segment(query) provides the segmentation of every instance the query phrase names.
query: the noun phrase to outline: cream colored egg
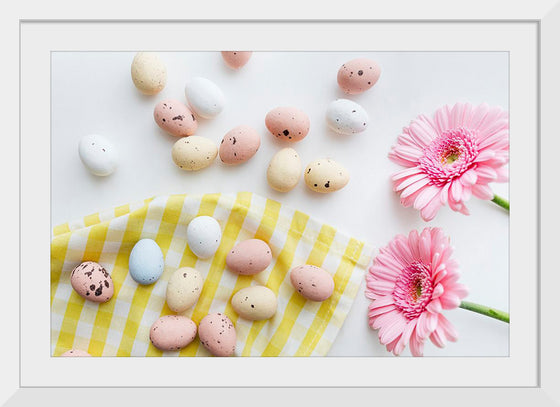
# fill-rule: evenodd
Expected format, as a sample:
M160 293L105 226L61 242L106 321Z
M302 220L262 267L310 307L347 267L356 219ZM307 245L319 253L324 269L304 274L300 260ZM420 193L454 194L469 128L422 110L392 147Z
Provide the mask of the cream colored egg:
M172 311L179 313L183 312L190 308L198 301L203 285L203 279L200 273L195 269L188 267L184 267L176 270L170 278L167 286L166 297L167 304Z
M174 145L172 149L172 158L175 164L180 168L187 171L196 171L208 167L216 158L218 151L216 144L210 139L199 136L190 136L179 139Z
M244 319L256 321L269 319L276 313L277 307L277 298L273 291L266 287L262 286L252 286L240 290L232 297L231 302L233 309Z
M327 193L336 191L341 189L349 182L349 173L344 167L335 161L329 158L323 158L315 161L309 164L304 171L304 178L307 186L314 191L321 193Z
M295 150L291 148L284 148L275 154L269 164L267 172L267 179L271 188L281 192L286 192L291 190L298 184L301 174L302 168L301 159Z
M156 53L150 52L138 52L134 58L131 67L131 75L135 86L140 92L146 95L153 95L158 93L165 87L167 79L167 70L165 64L161 61Z

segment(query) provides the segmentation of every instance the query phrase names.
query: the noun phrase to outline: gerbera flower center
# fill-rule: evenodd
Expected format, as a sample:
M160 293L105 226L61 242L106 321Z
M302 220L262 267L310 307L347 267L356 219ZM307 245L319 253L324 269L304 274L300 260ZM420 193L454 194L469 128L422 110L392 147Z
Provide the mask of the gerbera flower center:
M455 178L459 177L474 165L474 161L478 155L478 149L476 143L476 138L472 131L462 128L445 131L432 141L433 142L424 149L423 155L419 160L419 165L429 177L433 184L440 186L444 185Z
M400 310L408 319L414 319L419 317L429 303L431 299L433 291L433 287L430 270L427 266L420 262L415 261L402 270L401 274L396 282L393 294L396 308Z

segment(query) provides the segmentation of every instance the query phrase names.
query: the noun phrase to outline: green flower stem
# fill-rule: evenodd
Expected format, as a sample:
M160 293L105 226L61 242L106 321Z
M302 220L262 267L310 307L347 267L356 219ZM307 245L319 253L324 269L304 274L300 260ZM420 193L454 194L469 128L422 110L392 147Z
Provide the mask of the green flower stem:
M492 318L497 319L501 321L509 323L510 321L509 317L509 313L478 304L466 301L462 301L459 307L464 309L488 316Z
M500 206L509 212L509 201L505 199L498 196L499 195L494 195L492 202L493 202Z

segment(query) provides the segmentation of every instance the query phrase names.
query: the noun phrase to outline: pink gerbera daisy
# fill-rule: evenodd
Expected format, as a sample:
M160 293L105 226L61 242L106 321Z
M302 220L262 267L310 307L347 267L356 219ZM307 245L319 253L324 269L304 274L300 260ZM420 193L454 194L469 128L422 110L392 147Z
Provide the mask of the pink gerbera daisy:
M416 230L410 231L409 236L397 235L386 247L381 249L370 268L366 277L366 297L372 300L369 309L369 325L378 332L380 343L385 345L388 351L398 356L408 344L413 356L423 356L424 341L428 338L438 347L445 347L446 340L453 341L457 340L457 334L451 323L443 316L442 311L457 308L468 292L465 286L457 282L460 276L457 262L450 258L453 249L449 244L449 240L440 228L426 228L419 234Z
M475 107L468 103L457 103L453 107L445 106L437 110L432 119L422 115L412 121L399 137L397 143L389 154L389 159L407 168L392 175L393 190L400 192L401 203L406 207L412 206L420 211L422 218L426 221L433 219L441 206L448 203L451 209L469 215L465 202L473 195L481 199L492 200L494 195L488 184L492 182L504 182L508 181L507 166L509 155L509 138L508 113L499 107L489 107L486 103Z

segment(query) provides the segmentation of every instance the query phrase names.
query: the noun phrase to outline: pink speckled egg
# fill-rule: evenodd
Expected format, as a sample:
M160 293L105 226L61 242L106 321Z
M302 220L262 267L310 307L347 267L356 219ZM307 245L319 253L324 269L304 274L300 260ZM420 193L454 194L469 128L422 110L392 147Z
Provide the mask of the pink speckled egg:
M67 351L60 356L62 357L91 357L92 355L85 351L77 349L74 349Z
M256 130L249 126L242 125L236 127L231 130L223 137L219 150L220 159L227 164L238 164L247 161L255 155L260 146L260 137Z
M150 339L153 345L160 350L167 351L178 350L183 348L193 341L196 336L197 331L197 327L194 321L184 316L172 315L166 315L156 320L150 329Z
M310 120L306 113L296 108L290 107L277 107L269 112L266 116L265 120L265 124L268 130L277 138L290 142L296 142L305 138L309 131L310 125Z
M252 55L252 51L222 51L221 53L224 61L228 67L236 70L244 66L248 62Z
M199 327L199 337L201 342L206 349L215 356L231 356L235 353L236 339L236 333L235 328L231 320L226 315L219 313L207 314L200 322Z
M329 298L332 294L334 290L334 281L331 275L323 269L319 267L311 265L303 265L293 268L290 272L290 280L295 289L305 298L312 301L323 301Z
M154 119L159 127L168 133L176 137L185 137L195 134L198 126L198 123L194 115L186 105L176 100L166 99L157 104L154 110Z
M272 260L272 252L267 243L259 239L249 239L239 243L226 255L226 263L229 269L233 272L242 275L253 275L263 271L269 266Z
M339 86L346 94L359 94L371 88L379 79L381 72L379 65L375 62L366 58L359 58L347 62L338 70L337 81Z
M80 296L87 300L95 302L107 302L113 297L114 287L111 277L104 267L95 262L90 261L86 261L75 267L71 273L70 281L73 288Z

